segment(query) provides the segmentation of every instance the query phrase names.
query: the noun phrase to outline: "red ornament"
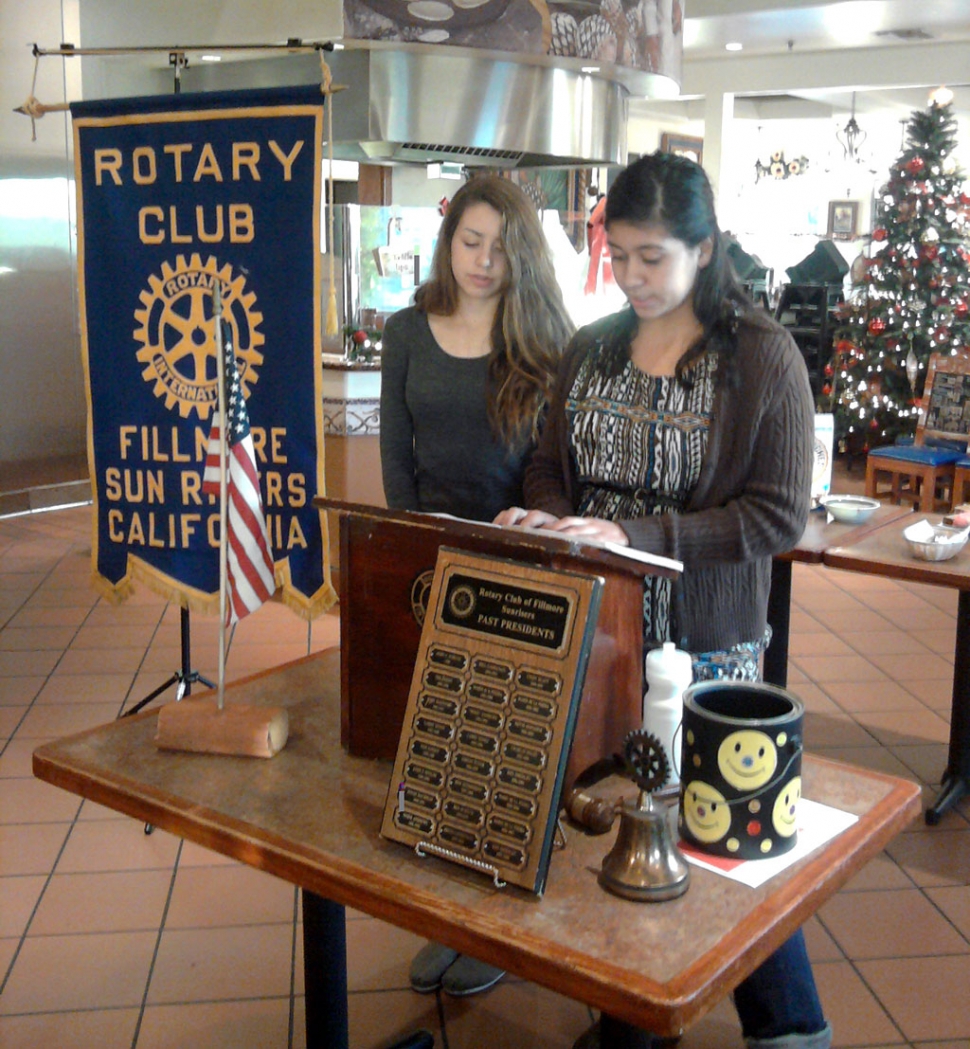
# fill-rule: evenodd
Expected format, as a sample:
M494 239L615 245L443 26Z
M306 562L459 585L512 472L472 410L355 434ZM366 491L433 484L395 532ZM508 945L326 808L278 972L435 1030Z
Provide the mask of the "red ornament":
M874 229L872 236L873 239L880 242L886 240L888 235L887 230L882 227Z
M848 354L854 349L854 345L850 340L842 339L836 343L835 349L840 354Z
M357 330L351 335L352 340L355 344L360 345L366 341L368 337L366 332L362 330Z
M943 342L948 341L950 334L950 329L944 326L940 326L935 330L934 335L938 342Z
M831 395L832 391L832 386L827 384L822 387L822 394L827 397Z
M877 430L879 426L878 422L876 418L872 418L868 427L872 430Z
M826 377L832 377L834 373L834 369L831 363L827 363L824 368L824 373Z
M938 257L939 251L938 246L934 244L923 246L920 251L921 257L927 260L932 261Z
M882 318L876 317L869 321L868 328L869 335L878 335L885 331L886 323Z
M967 317L968 313L968 304L965 302L960 302L955 305L953 309L954 315L961 320Z

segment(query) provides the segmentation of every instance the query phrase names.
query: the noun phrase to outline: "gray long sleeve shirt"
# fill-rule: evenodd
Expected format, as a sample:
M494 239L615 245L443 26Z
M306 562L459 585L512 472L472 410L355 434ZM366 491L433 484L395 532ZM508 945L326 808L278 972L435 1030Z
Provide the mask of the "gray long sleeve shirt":
M494 437L487 417L488 357L458 358L444 352L433 337L426 314L411 306L390 317L383 334L380 439L383 488L389 508L446 513L473 520L491 521L500 510L522 502L521 484L529 448L513 454Z

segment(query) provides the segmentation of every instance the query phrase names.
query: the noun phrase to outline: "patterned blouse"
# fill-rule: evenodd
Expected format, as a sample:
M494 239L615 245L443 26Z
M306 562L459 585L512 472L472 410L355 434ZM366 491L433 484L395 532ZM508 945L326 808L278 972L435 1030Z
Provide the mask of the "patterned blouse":
M579 480L578 515L611 520L683 512L697 483L711 425L717 357L712 351L698 358L685 372L686 384L673 377L647 375L628 360L620 374L612 378L597 367L598 355L593 351L580 366L566 405L571 444ZM692 653L695 680L728 677L757 681L759 656L765 646L765 638L724 652ZM644 579L644 646L649 650L672 638L671 607L671 580L655 576Z

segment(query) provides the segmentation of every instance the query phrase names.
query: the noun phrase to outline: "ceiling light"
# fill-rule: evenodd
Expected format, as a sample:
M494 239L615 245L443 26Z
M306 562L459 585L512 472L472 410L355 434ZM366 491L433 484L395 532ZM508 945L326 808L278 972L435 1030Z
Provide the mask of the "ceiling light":
M221 56L214 54L200 54L200 60L204 62L221 62Z
M855 118L855 104L856 96L854 91L852 97L851 116L845 128L835 134L843 149L846 161L862 163L861 147L868 135L860 127Z
M594 74L600 71L600 66L581 66L581 72L585 74Z
M739 52L743 50L743 44L740 42L734 41L725 44L725 50L732 52Z

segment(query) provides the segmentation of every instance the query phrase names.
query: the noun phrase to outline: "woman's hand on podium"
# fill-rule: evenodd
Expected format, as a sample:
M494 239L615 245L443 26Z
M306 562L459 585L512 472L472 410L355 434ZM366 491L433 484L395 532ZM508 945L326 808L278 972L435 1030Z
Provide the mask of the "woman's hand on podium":
M629 539L625 531L614 522L605 519L570 516L559 518L552 514L538 510L528 510L518 507L511 507L501 512L495 517L493 524L554 531L564 535L600 542L607 542L621 546L629 546Z
M589 517L567 516L541 526L547 529L561 534L599 542L606 542L621 546L629 546L629 538L625 531L615 521Z
M511 507L500 512L494 519L492 524L536 529L546 527L556 523L558 519L554 515L538 510L528 510L518 507Z

